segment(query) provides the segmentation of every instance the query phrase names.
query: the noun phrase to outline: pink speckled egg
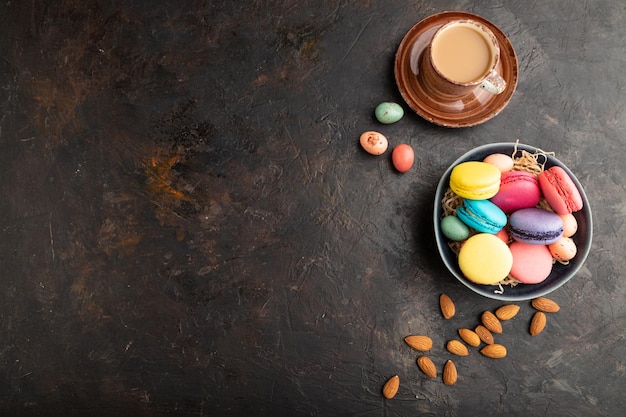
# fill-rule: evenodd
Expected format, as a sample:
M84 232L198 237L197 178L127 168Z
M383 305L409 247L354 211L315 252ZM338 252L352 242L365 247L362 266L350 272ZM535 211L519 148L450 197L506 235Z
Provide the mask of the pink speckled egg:
M563 237L554 243L547 245L554 259L556 259L559 261L566 262L574 258L577 252L577 248L574 241L568 237Z
M372 131L368 131L363 133L360 137L360 143L364 150L369 153L373 155L381 155L387 150L388 146L388 141L386 137L378 132Z

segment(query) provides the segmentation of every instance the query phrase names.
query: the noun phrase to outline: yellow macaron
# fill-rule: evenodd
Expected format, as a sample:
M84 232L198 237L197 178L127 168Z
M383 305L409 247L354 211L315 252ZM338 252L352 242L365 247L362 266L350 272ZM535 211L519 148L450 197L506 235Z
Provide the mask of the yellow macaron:
M460 250L458 258L459 266L462 272L467 279L478 284L491 285L496 284L506 278L511 270L513 263L513 257L508 245L495 235L484 233L480 233L472 236L464 243Z
M457 165L453 169L450 176L450 187L454 193L461 197L468 199L477 200L488 199L496 195L499 190L500 185L501 173L497 167L489 163L477 161L468 161Z

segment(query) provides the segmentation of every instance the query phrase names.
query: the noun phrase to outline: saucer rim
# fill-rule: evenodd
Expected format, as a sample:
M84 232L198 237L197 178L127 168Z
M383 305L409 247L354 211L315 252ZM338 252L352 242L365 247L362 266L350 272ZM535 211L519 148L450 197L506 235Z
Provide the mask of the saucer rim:
M394 73L396 84L404 101L413 111L424 119L439 126L454 128L471 127L484 123L499 114L510 102L516 89L519 76L518 58L514 48L506 34L496 25L483 17L472 13L461 11L443 11L426 17L411 27L404 36L396 51L394 66ZM408 60L402 60L403 55L433 29L435 30L447 23L446 20L467 18L477 20L487 26L494 34L501 50L505 52L501 59L501 67L505 67L505 60L510 74L501 74L508 84L505 91L489 100L482 106L484 110L477 115L473 113L465 118L463 112L457 113L446 113L451 116L446 118L444 110L435 111L420 98L420 91L403 87L402 80L408 86L405 75L407 65L410 67L410 55L407 56ZM408 72L412 72L409 67ZM510 79L505 78L507 75Z

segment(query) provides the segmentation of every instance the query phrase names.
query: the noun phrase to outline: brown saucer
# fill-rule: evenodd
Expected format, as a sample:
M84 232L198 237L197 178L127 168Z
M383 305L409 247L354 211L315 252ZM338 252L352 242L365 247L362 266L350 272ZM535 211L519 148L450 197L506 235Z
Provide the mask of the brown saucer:
M470 13L453 11L440 13L427 17L412 27L407 33L400 44L395 59L395 76L397 85L404 100L418 115L431 122L442 126L456 128L473 126L483 123L497 115L509 102L516 88L518 77L518 63L515 51L506 35L492 23L481 17ZM470 18L485 25L493 32L500 46L500 59L496 69L508 84L505 91L497 95L491 94L479 88L472 94L454 102L440 100L425 93L424 88L417 76L422 53L426 50L435 32L443 25L453 20Z

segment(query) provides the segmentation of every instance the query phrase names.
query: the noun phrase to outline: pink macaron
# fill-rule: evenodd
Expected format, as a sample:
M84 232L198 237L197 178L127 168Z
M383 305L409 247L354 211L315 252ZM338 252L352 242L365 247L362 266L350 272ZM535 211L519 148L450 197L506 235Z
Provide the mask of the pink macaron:
M511 213L516 210L526 208L534 207L540 202L541 193L537 177L533 173L522 171L512 171L503 173L501 177L500 187L498 192L495 196L491 198L492 202L506 213Z
M513 264L509 275L524 284L536 284L545 280L550 274L552 270L553 262L552 254L546 245L533 245L520 242L514 242L509 246L513 259Z
M583 206L583 201L580 193L578 189L571 178L564 169L558 166L554 166L546 170L542 171L538 178L541 190L546 200L557 214L561 215L579 211Z

